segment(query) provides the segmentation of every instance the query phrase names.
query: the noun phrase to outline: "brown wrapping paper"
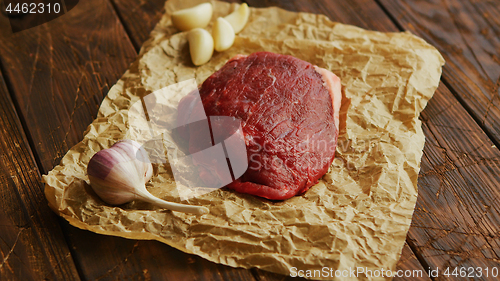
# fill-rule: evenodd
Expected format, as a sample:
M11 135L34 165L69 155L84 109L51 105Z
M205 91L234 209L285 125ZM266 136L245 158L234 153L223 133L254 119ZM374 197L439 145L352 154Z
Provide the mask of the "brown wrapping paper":
M72 148L57 166L44 177L46 197L51 208L75 226L98 233L136 239L155 239L185 252L198 255L211 261L237 267L256 268L293 276L299 271L313 279L370 280L386 280L390 277L374 277L363 273L336 278L333 272L347 270L394 270L404 244L417 197L417 179L425 140L418 117L438 85L444 60L435 48L409 33L380 33L329 21L325 16L290 12L276 8L252 9L249 23L237 37L232 49L215 54L209 63L196 68L191 64L185 33L178 33L171 25L169 12L204 2L178 0L166 2L166 13L142 48L139 57L110 91L102 103L97 117L87 129L83 140ZM139 98L169 85L192 78L201 83L235 54L248 54L262 50L292 55L329 70L341 77L343 98L340 117L340 132L336 158L327 174L305 194L282 202L274 202L223 189L189 199L190 204L208 206L210 214L199 216L157 209L147 203L133 202L117 207L106 205L97 197L88 184L85 165L97 151L109 147L118 140L130 137L128 109ZM171 201L179 202L169 164L154 164L154 177L146 186L153 195ZM214 1L214 19L231 11L231 4Z

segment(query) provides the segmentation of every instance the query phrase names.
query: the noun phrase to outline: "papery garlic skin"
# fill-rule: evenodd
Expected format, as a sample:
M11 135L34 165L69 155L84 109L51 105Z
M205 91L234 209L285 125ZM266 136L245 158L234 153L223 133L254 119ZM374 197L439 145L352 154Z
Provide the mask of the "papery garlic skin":
M153 168L150 162L146 150L138 143L131 140L123 140L116 143L111 147L97 152L88 163L87 171L91 187L100 198L105 202L111 205L120 205L135 200L140 200L151 203L162 208L201 215L209 212L208 208L201 206L194 206L168 202L155 197L148 192L145 185L151 178L153 173Z
M111 148L102 150L96 153L89 162L87 170L90 182L93 189L100 198L105 202L112 205L120 205L138 199L137 188L142 188L151 179L153 168L147 157L147 152L137 142L130 140L122 140L113 145Z

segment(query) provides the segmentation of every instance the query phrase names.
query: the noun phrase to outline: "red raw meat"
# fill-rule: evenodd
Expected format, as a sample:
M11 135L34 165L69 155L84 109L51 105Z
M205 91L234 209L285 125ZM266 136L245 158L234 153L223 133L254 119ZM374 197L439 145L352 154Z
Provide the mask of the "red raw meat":
M200 87L200 96L207 116L230 116L241 120L243 135L247 150L248 168L244 174L226 187L237 191L275 200L284 200L306 191L326 173L334 158L338 133L338 116L341 102L340 81L333 73L291 56L259 51L248 56L238 55L228 61L221 69L210 76ZM198 151L202 148L190 146L190 152ZM191 132L191 138L196 138L196 132Z

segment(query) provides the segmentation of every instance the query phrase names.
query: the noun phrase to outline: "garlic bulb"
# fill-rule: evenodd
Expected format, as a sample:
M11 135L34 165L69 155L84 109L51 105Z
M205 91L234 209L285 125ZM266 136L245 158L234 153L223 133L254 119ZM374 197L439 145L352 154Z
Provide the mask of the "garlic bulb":
M153 172L153 168L150 162L146 151L142 148L140 144L131 140L123 140L116 143L108 149L101 150L94 155L88 164L87 171L91 186L98 196L105 202L111 205L120 205L135 200L140 200L148 202L160 207L176 211L198 214L204 214L208 213L208 208L200 206L193 206L169 202L160 199L150 194L147 190L145 184L151 179Z

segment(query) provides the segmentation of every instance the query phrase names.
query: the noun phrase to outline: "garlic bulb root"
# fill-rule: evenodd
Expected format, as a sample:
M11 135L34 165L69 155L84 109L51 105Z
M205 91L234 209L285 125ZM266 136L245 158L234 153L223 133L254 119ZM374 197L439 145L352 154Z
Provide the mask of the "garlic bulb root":
M150 203L161 208L169 209L169 210L188 213L192 213L198 215L208 214L210 210L206 207L202 206L196 206L170 202L160 199L152 195L146 190L144 193L136 194L137 197L143 201Z

